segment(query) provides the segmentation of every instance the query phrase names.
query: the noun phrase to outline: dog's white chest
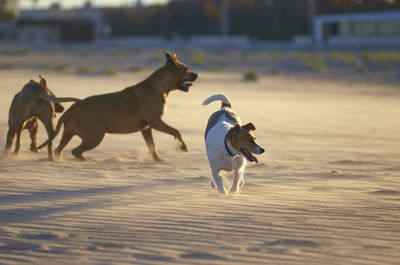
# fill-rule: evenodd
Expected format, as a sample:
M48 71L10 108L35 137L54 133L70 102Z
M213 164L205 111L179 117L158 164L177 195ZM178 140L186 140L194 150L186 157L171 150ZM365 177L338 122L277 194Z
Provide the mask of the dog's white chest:
M232 171L233 169L237 169L241 168L245 165L246 161L244 160L242 156L238 155L231 157L224 157L221 161L220 169L223 170L228 171Z
M232 126L232 125L226 122L219 122L210 130L207 136L206 141L206 150L210 165L212 168L221 170L230 171L234 169L240 168L245 165L245 161L242 156L239 155L231 156L226 149L224 142L226 134Z

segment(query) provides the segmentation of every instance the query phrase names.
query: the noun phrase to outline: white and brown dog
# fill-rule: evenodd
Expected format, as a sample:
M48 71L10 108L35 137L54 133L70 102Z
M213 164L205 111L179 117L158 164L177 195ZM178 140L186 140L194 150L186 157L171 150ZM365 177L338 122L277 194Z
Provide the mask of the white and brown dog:
M221 109L213 113L209 118L205 133L205 141L207 154L213 176L212 187L216 185L221 195L229 195L222 182L221 170L230 171L234 170L234 175L232 185L230 192L233 193L237 192L244 183L244 179L243 175L246 164L246 160L258 163L257 158L252 154L262 154L265 150L256 143L256 139L251 131L255 130L254 124L250 123L240 127L241 121L237 113L231 109L231 103L225 94L216 94L204 100L203 105L207 105L212 102L219 100L222 102Z

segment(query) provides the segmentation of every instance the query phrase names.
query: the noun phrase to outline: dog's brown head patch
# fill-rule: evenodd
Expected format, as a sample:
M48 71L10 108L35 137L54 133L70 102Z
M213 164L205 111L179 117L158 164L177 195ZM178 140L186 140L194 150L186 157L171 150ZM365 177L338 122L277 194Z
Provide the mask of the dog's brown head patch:
M188 92L190 87L192 86L192 82L196 81L198 77L198 74L194 72L189 71L187 66L183 63L178 60L176 54L172 52L165 52L166 60L165 68L166 66L172 73L172 75L174 86L171 90L173 89L177 89L181 90L185 92Z
M255 126L251 123L241 126L237 124L232 128L228 132L226 138L235 149L240 151L247 160L258 163L257 158L251 153L258 154L262 154L264 151L264 149L256 143L256 138L252 132L255 130Z

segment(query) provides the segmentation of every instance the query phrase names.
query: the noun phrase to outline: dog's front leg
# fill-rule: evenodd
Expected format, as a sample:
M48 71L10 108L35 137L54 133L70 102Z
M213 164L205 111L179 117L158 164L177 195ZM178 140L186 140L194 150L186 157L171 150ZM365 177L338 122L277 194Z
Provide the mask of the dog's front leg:
M212 175L215 183L218 189L220 194L226 196L228 195L228 193L224 186L223 182L222 177L220 174L220 170L218 170L212 169Z
M180 142L180 146L181 150L187 152L188 150L187 146L182 137L180 132L174 128L168 125L163 121L160 119L149 122L150 126L155 129L168 134L172 135Z
M243 188L245 181L244 182L244 177L242 176L239 180L239 187L242 188Z
M142 130L141 132L148 147L149 151L150 152L152 156L154 161L158 162L163 161L158 155L157 149L154 142L152 132L152 128L150 127L147 128Z
M239 191L239 188L242 187L242 181L244 184L243 176L244 168L238 168L234 170L234 175L231 189L230 190L231 193L235 193L235 192Z
M48 150L48 157L50 161L55 161L54 155L52 142L54 137L54 129L52 117L50 117L43 115L38 115L38 117L42 122L44 125L48 135L48 141L49 141L47 146Z

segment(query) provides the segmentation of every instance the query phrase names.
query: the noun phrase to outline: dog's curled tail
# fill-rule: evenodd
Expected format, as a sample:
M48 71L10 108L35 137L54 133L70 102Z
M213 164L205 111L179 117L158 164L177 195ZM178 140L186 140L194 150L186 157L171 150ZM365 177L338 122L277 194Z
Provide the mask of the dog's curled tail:
M215 101L220 100L221 102L221 108L226 107L232 108L231 107L231 103L228 97L223 93L219 94L216 94L209 97L203 101L202 105L207 105L212 102Z
M59 118L58 122L54 131L53 138L51 140L53 140L58 134L65 119L68 113L69 113L68 110L67 111L63 113L63 115ZM50 142L50 139L47 139L45 142L38 146L38 148L39 150L46 146Z

